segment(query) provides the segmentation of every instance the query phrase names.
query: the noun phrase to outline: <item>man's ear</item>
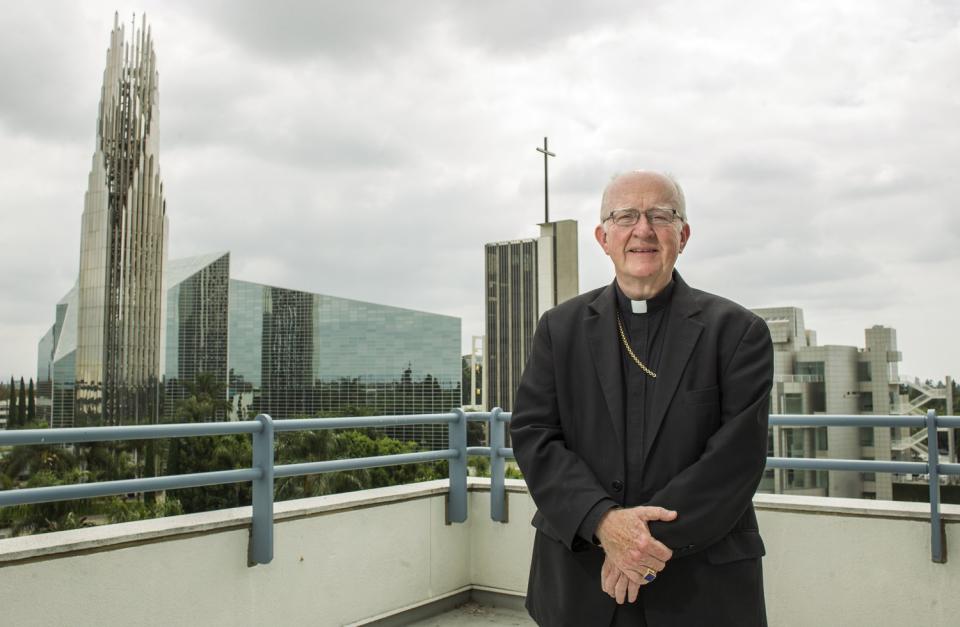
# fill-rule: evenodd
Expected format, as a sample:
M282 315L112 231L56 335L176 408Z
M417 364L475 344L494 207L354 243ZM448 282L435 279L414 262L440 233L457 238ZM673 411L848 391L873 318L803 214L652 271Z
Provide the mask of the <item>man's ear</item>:
M607 235L606 231L603 227L603 225L598 225L595 229L595 237L598 243L603 249L606 254L609 254L606 247L607 241Z

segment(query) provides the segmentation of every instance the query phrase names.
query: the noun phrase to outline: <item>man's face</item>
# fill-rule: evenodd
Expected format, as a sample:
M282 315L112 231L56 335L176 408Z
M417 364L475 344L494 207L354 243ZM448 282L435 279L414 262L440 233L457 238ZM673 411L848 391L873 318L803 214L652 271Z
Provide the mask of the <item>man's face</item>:
M652 297L669 283L676 260L689 238L689 226L677 218L673 224L655 227L643 216L634 226L620 226L609 220L598 226L595 231L595 236L603 249L613 262L619 285L630 298L640 299ZM675 189L671 181L659 174L646 172L634 172L617 178L607 187L602 210L602 218L620 209L636 209L642 212L655 207L675 207Z

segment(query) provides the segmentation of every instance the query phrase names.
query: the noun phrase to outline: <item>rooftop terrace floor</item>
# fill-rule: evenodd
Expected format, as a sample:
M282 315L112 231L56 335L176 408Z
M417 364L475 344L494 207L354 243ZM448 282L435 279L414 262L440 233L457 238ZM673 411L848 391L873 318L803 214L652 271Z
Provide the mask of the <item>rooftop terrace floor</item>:
M493 625L512 626L526 626L537 625L524 610L520 610L496 606L482 605L475 602L468 602L454 609L430 618L411 623L411 627L476 627Z

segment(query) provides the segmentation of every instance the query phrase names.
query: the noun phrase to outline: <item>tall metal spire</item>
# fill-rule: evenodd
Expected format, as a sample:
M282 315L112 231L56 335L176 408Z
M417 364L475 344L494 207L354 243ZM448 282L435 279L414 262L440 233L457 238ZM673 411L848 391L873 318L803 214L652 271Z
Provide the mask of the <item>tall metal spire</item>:
M96 131L95 146L82 219L78 307L75 417L79 424L119 424L153 422L158 418L158 384L160 375L164 301L163 275L167 252L167 222L159 164L159 139L158 76L152 39L143 17L141 29L131 22L131 42L126 41L124 29L116 13L106 60Z

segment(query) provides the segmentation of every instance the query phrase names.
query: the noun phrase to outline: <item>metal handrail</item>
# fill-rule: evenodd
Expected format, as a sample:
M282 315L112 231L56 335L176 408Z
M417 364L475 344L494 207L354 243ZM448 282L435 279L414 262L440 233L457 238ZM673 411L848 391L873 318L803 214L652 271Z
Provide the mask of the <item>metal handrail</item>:
M944 563L946 559L946 537L940 510L940 474L960 475L960 464L939 464L939 455L935 454L925 462L831 459L787 458L768 457L766 468L792 468L812 470L827 470L924 474L928 476L931 536L931 560L936 563ZM769 419L770 426L840 426L863 427L903 427L926 428L928 440L932 450L936 451L937 427L960 428L960 417L954 416L937 417L935 410L929 410L925 416L791 415L772 415Z
M931 544L931 560L943 564L946 560L945 536L940 509L940 497L939 474L960 475L960 463L916 462L872 460L823 459L767 457L766 467L770 469L795 469L928 474L930 502ZM795 426L910 427L927 429L929 441L936 442L937 427L960 428L960 416L937 416L935 410L929 410L926 416L826 415L781 414L769 416L769 426ZM491 447L483 447L493 459L513 458L513 449L502 447L504 440L494 432L492 425L510 421L510 413L500 412L494 419L491 411ZM503 502L503 473L495 473L491 463L491 515L493 519L505 521Z
M458 409L446 414L275 420L263 413L252 421L20 430L0 432L0 446L9 445L64 444L121 440L143 440L163 438L209 436L250 433L253 437L253 464L251 468L90 483L29 488L0 491L0 506L39 503L224 484L250 481L252 485L252 511L250 564L268 564L273 558L273 479L336 471L425 462L446 459L450 461L450 493L448 517L453 523L466 521L466 414ZM449 424L449 449L350 459L274 466L274 432L412 425Z
M512 415L497 408L489 412L465 412L459 408L443 414L275 420L261 413L253 421L6 431L0 432L0 445L62 444L120 440L137 440L251 433L253 437L253 461L252 468L113 481L0 491L0 505L28 504L251 481L252 485L251 565L269 563L273 556L273 490L275 478L442 460L449 461L449 495L446 518L451 522L464 522L467 517L467 456L477 455L489 456L491 475L490 518L507 523L505 461L514 457L513 449L505 446L507 425ZM339 460L332 460L275 466L273 457L276 432L411 425L448 424L448 449ZM925 462L767 457L766 468L785 468L926 474L929 481L932 561L943 564L946 558L944 527L940 512L939 474L960 475L960 463L940 463L937 456ZM931 442L936 442L937 427L960 428L960 416L938 417L932 409L924 416L794 415L770 415L770 426L926 427ZM467 446L467 421L488 423L490 446Z

